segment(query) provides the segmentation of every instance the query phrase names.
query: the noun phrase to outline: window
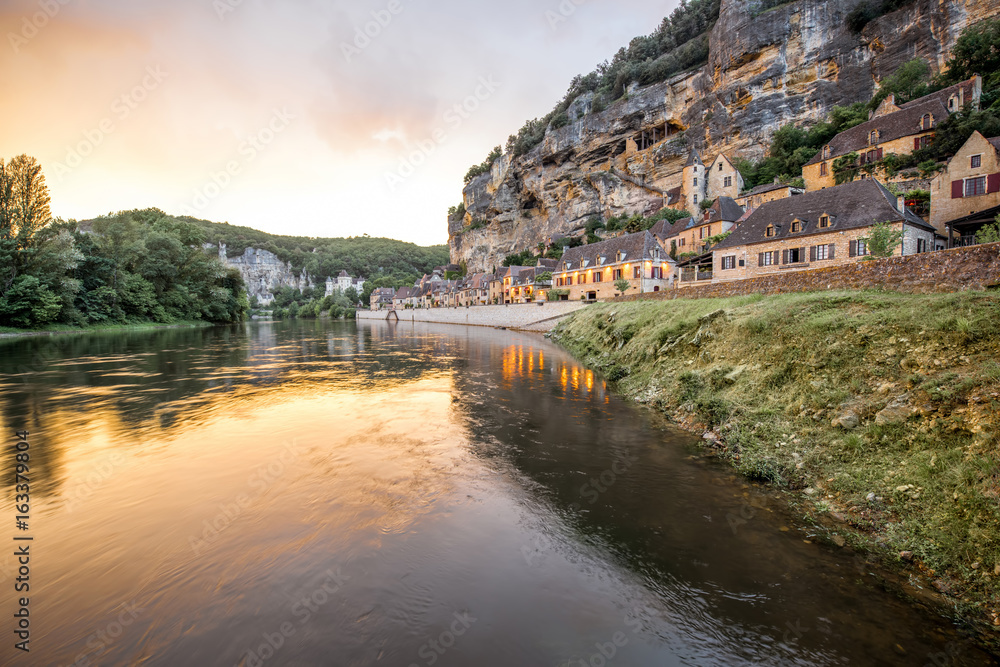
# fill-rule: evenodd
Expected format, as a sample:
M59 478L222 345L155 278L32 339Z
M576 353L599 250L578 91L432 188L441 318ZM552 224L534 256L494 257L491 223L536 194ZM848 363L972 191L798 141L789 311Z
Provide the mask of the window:
M927 252L927 239L917 239L917 252L922 253Z
M928 130L932 128L932 116L929 114L924 114L921 118L920 126L921 130Z
M975 155L971 157L971 165L970 163L971 168L981 168L981 155Z
M970 178L965 180L965 197L983 195L986 191L986 179L985 175L980 177Z
M698 202L698 196L696 193L693 197L693 203L697 204Z
M759 258L759 266L770 266L776 264L777 255L777 251L772 252L760 253Z
M868 251L867 244L864 240L850 241L850 256L865 256L869 254Z
M878 132L877 130L873 130L870 134L869 139L869 143L870 145L874 145L878 143Z
M774 237L776 234L776 228L772 225L768 225L766 229L765 230L765 237Z
M623 271L620 269L616 269L614 270L613 271L613 280L619 280L623 278Z
M720 161L718 165L718 170L721 172L723 168L723 163Z
M829 145L827 145L823 147L822 152L822 159L827 160L830 156L830 149Z
M822 162L820 166L820 175L823 176L827 176L828 174L828 166L826 162Z
M698 179L696 176L693 180L693 184L694 186L698 186Z
M662 279L662 267L653 267L651 271L651 278L656 279Z
M709 234L710 226L706 226L708 227L701 227L700 230L700 239L704 239L711 234Z
M582 285L587 283L587 277L584 273L584 275L580 275L579 278L578 284Z
M792 222L790 230L793 233L800 232L802 229L802 223L797 220Z
M830 219L828 215L824 215L819 218L818 227L821 228L828 228L830 225Z
M722 270L730 270L735 269L736 256L726 256L722 258L722 262L721 266Z
M834 258L834 248L833 244L825 245L815 246L811 249L811 261L820 261Z
M616 256L616 261L618 262L622 262L625 258L625 253L620 251L619 251Z
M732 176L728 176L724 177L724 187L731 187L733 181Z
M875 162L877 159L877 150L869 150L866 155L866 162L869 163Z
M948 103L948 107L949 111L952 111L956 108L957 104L957 99L955 96L951 96L953 97L950 97Z
M642 265L638 265L634 267L633 268L633 277L634 279L638 279L642 277L641 266Z

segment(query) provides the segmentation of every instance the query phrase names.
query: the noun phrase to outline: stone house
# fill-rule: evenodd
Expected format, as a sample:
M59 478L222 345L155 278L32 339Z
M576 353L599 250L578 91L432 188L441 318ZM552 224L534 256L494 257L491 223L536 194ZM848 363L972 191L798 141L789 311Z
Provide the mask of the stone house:
M370 307L372 311L390 309L393 305L393 300L395 296L395 290L391 288L378 288L371 293L370 300Z
M624 278L630 285L629 294L666 290L672 286L674 264L656 238L649 230L617 237L600 242L567 249L553 273L552 289L560 291L562 300L591 300L611 298L619 294L614 282Z
M931 204L930 223L941 233L952 240L952 244L969 245L975 243L975 232L985 224L992 222L1000 212L1000 137L987 139L977 130L948 162L944 170L937 174L931 184Z
M407 308L410 299L411 293L415 288L407 287L403 286L397 291L393 298L393 309L400 310Z
M458 305L463 306L474 306L487 305L489 302L489 284L493 277L491 274L478 273L471 276L466 279L459 295Z
M689 154L681 175L681 184L664 192L664 205L676 210L684 210L695 216L701 213L701 203L707 199L714 199L725 196L735 199L744 186L742 175L728 157L721 153L706 165L696 150L692 150Z
M650 230L673 258L686 253L700 254L707 251L708 239L732 229L745 212L731 197L721 196L714 201L711 207L690 218L684 218L672 224L665 220L655 224Z
M713 249L712 282L739 280L786 271L821 268L857 262L869 253L862 238L868 236L874 223L888 222L904 233L903 244L894 251L896 255L907 255L935 250L936 235L933 227L905 208L900 200L875 179L867 179L767 203L754 211L732 234Z
M799 195L805 192L805 188L799 188L780 182L776 178L774 183L760 185L734 198L737 204L747 213L767 202Z
M968 106L978 107L982 89L982 78L978 76L897 107L891 94L884 100L868 121L839 133L802 168L807 191L812 191L835 186L834 161L851 153L859 154L852 180L866 178L870 175L860 168L877 162L888 155L904 155L926 146L933 140L936 126L950 115ZM871 175L878 176L882 172L876 171Z
M744 182L740 172L726 155L720 153L710 164L707 168L707 183L706 198L717 198L724 197L735 199L744 188Z

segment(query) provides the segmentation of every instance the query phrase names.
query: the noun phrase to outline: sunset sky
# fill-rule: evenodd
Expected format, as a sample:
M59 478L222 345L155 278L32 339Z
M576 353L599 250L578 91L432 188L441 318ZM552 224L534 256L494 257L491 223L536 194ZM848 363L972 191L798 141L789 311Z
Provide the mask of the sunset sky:
M0 61L4 93L0 109L0 158L26 153L41 161L51 190L54 216L83 219L118 210L149 207L286 234L318 236L386 236L424 244L447 242L446 209L460 202L464 173L530 118L546 114L564 94L573 75L587 72L637 35L650 33L678 3L631 0L511 0L504 2L373 0L358 3L329 0L178 0L168 3L145 0L5 0L0 7L4 54ZM366 29L375 36L361 40L357 31Z

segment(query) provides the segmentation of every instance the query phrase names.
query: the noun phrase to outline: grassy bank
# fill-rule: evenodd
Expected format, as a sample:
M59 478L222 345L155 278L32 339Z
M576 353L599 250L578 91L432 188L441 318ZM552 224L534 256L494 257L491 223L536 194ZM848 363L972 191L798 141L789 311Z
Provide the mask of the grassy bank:
M1000 644L1000 332L1000 295L984 294L911 295L880 292L829 292L758 297L598 304L574 314L558 327L552 337L591 367L601 370L625 396L663 411L678 422L705 435L705 444L748 477L784 490L805 519L832 544L855 549L909 575L912 583L953 606L956 617L974 627L994 649Z
M216 326L204 321L182 321L169 324L153 323L99 325L83 327L78 327L56 324L34 329L23 329L8 327L0 327L0 338L11 338L31 336L42 336L64 334L95 333L139 331L166 328L200 328Z

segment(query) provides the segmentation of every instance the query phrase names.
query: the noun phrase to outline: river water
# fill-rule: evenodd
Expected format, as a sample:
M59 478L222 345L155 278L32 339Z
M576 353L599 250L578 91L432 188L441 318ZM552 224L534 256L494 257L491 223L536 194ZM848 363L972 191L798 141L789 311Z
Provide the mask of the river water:
M0 425L9 444L18 430L30 431L30 523L27 532L15 529L14 447L5 447L1 539L30 549L29 655L13 648L17 559L11 546L0 557L0 609L5 621L0 664L36 665L570 666L721 665L976 665L993 663L952 632L948 621L903 603L872 585L864 561L820 544L786 517L776 502L735 478L728 469L697 456L693 437L614 397L602 380L539 336L486 329L415 324L290 322L199 330L177 329L0 341Z

